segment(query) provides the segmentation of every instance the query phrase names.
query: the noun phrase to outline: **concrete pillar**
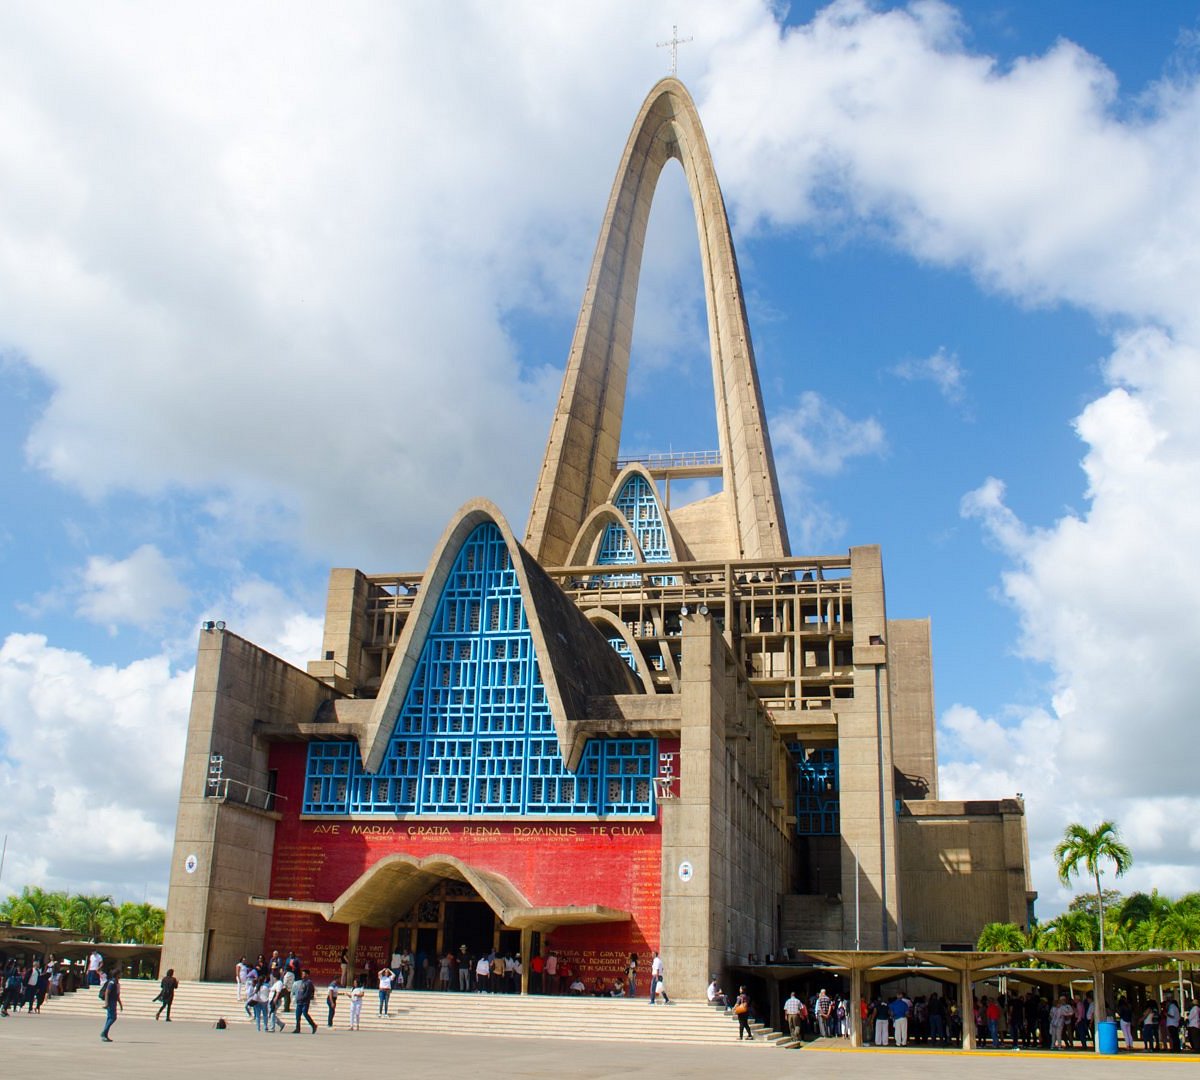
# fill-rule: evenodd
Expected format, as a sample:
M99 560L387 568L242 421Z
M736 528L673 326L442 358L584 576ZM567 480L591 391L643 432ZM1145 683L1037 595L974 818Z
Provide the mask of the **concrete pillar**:
M713 938L714 921L724 922L724 909L715 920L714 916L727 891L727 854L723 849L724 833L714 822L714 807L725 806L725 756L724 643L711 620L695 613L682 618L683 663L681 675L680 796L662 804L662 920L659 951L664 962L667 991L682 998L703 1000L711 972L725 967L725 958Z
M854 1049L862 1046L862 1025L860 1001L863 993L863 972L860 968L851 967L850 975L849 1010L852 1016L852 1020L850 1024L850 1044Z
M782 1005L780 998L780 978L773 973L767 973L768 992L770 1000L769 1023L771 1028L777 1031L786 1030L787 1026L783 1016Z
M973 1007L973 980L969 969L965 969L960 973L959 986L959 1011L962 1022L963 1038L963 1050L975 1050L977 1046Z
M521 975L520 980L520 994L526 996L529 992L529 977L532 958L532 946L533 932L531 928L523 927L520 932Z
M348 925L348 942L347 947L352 985L356 980L358 968L356 958L361 926L361 922L353 922Z
M1102 1021L1107 1019L1107 1013L1105 1005L1106 979L1105 973L1098 971L1094 973L1093 999L1094 1009L1093 1050L1099 1054L1098 1035L1098 1026Z

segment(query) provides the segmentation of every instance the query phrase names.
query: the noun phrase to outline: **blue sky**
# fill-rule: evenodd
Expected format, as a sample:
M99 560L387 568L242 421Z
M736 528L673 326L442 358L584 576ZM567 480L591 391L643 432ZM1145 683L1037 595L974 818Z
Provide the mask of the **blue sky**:
M0 316L0 462L9 511L0 522L0 820L10 844L2 889L33 882L163 899L198 623L212 617L300 665L317 654L327 568L420 569L453 509L477 494L494 498L521 530L612 175L637 107L670 61L655 45L680 23L679 72L697 100L730 211L796 554L882 544L890 615L932 617L943 795L1027 795L1034 874L1047 914L1063 904L1048 856L1066 821L1117 819L1138 857L1128 887L1200 889L1200 806L1181 740L1193 713L1189 671L1200 642L1197 487L1200 319L1200 6L1163 3L825 5L699 1L682 17L665 4L350 6L335 20L322 6L211 5L202 24L180 8L0 5ZM695 232L680 171L670 169L655 201L639 303L624 444L633 451L716 446Z

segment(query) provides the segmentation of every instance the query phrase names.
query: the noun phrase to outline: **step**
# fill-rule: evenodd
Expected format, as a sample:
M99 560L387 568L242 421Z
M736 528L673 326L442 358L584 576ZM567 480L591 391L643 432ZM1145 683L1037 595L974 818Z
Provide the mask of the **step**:
M390 999L389 1017L379 1017L377 992L369 991L360 1017L362 1029L458 1034L470 1030L500 1037L527 1037L535 1030L538 1037L608 1041L660 1041L697 1044L726 1044L737 1036L732 1016L701 1002L676 1002L649 1006L647 1000L560 996L488 994L397 990ZM173 1021L213 1023L221 1016L230 1024L252 1024L231 983L181 983L172 1008ZM154 1015L159 984L143 980L122 980L122 1000L126 1011L136 1015ZM102 1007L95 988L87 988L48 1001L44 1007L47 1012L81 1015L100 1014ZM759 1024L751 1024L758 1047L786 1046L789 1039ZM326 1011L322 987L311 1010L315 1023L324 1027ZM349 1004L344 992L339 998L335 1024L343 1028L347 1022ZM282 1013L283 1020L292 1027L294 1013Z

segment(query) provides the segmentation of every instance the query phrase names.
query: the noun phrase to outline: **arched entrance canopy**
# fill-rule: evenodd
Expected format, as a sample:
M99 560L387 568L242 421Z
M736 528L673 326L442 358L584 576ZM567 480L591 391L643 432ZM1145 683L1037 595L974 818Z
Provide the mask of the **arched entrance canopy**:
M533 906L504 875L468 864L456 856L439 854L421 858L397 852L382 858L366 871L333 902L287 900L251 897L251 906L318 914L331 923L387 928L400 919L442 878L467 882L490 907L500 922L511 928L547 933L565 925L631 921L631 913L600 905Z

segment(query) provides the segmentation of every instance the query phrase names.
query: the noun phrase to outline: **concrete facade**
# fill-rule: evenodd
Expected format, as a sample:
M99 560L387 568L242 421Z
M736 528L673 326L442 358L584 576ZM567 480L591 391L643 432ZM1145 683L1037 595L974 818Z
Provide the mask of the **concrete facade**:
M299 943L319 971L343 950L385 959L401 940L446 948L456 903L491 910L496 945L517 941L525 955L548 935L571 961L606 979L621 973L629 952L663 954L671 994L700 996L711 972L806 949L897 949L971 943L986 921L1026 922L1032 896L1021 802L939 802L930 622L888 616L881 549L870 544L827 555L791 555L728 221L700 120L683 84L668 78L653 88L635 122L608 204L523 544L486 500L469 502L448 524L424 571L384 575L337 568L330 575L323 653L302 673L222 629L205 629L201 639L172 870L163 961L184 978L226 976L239 955ZM544 701L564 768L574 773L590 747L655 743L654 796L619 818L513 809L405 811L399 795L407 762L391 757L404 708L428 692L461 720L451 683L421 683L431 648L458 664L475 647L437 630L448 595L472 611L462 554L479 529L490 529L510 584L505 598L524 661L506 653L488 663L536 665L535 696ZM657 177L673 157L683 166L695 208L709 318L719 449L622 460L619 448L641 253ZM719 476L723 490L686 506L671 505L671 482ZM457 731L473 731L490 706L482 699Z

